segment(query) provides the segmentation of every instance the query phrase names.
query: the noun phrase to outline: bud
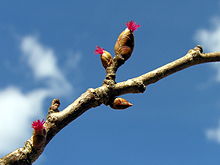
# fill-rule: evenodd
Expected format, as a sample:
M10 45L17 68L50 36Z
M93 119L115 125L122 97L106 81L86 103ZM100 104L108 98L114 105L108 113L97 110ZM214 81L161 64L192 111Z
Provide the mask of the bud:
M50 106L48 114L54 113L55 112L59 112L58 107L59 109L60 104L60 100L58 99L53 99L51 106Z
M197 45L194 49L195 50L197 50L201 53L203 53L203 49L201 45Z
M138 27L139 29L140 25L138 25L133 21L131 21L126 23L127 28L120 34L115 44L114 51L115 49L115 53L116 55L120 55L125 59L123 60L127 60L131 55L134 47L134 37L133 33Z
M33 134L33 146L35 147L39 147L45 142L46 136L46 131L44 125L45 121L43 119L42 121L38 120L36 122L35 120L32 124L32 128L34 129Z
M115 98L113 102L110 106L112 107L110 108L117 109L125 109L133 105L134 104L132 104L126 100L122 98Z
M94 53L96 54L100 54L100 57L103 67L106 68L111 65L113 61L112 58L111 54L110 53L106 51L102 48L98 46L96 46L96 49Z

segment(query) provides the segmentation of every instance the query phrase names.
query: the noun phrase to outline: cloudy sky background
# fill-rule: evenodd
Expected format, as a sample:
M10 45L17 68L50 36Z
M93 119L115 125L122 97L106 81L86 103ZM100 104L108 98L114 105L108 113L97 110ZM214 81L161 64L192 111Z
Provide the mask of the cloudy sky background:
M170 0L164 1L160 0L112 1L99 0L91 1L40 1L36 2L24 0L19 2L9 1L0 3L0 73L1 77L0 86L0 157L23 145L26 139L30 137L32 133L31 124L33 120L45 118L52 99L58 97L61 101L60 110L69 104L88 88L100 86L104 77L104 71L97 55L93 54L96 44L112 52L114 43L120 33L125 27L125 21L134 20L142 26L135 33L136 46L133 55L118 71L117 81L122 81L145 73L182 56L191 48L198 44L202 45L205 52L220 51L220 0L206 1L192 0L178 1ZM220 161L220 97L219 93L220 87L220 63L214 63L195 66L170 76L148 87L146 93L137 95L129 95L123 96L135 105L127 110L118 112L102 105L87 112L60 132L49 144L40 158L35 164L65 164L90 165L113 164L142 165L146 164L161 165L193 165L197 164L204 165L210 164L218 165Z

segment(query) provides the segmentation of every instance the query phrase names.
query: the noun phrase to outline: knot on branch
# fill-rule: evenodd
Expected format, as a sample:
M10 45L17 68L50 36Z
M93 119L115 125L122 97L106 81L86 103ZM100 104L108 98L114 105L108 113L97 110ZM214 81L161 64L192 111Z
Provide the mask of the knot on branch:
M137 80L132 81L134 82L134 89L138 90L137 91L137 92L134 93L144 93L146 89L146 85L142 82L144 81Z
M199 58L200 57L202 52L203 52L203 49L201 45L198 45L192 49L191 48L188 52L188 55L189 53L192 57L191 61L192 60L196 58Z
M102 96L100 94L101 92L92 88L90 88L87 90L91 95L92 93L92 95L94 99L92 106L94 107L98 106L102 104L102 98L101 100Z
M203 49L201 45L198 45L193 49L200 52L201 53L203 53Z
M91 92L93 96L95 101L93 103L93 107L99 106L99 105L103 104L108 105L109 99L111 98L111 94L110 93L112 88L111 88L107 85L103 85L102 87L95 89L90 88L89 90L90 94Z

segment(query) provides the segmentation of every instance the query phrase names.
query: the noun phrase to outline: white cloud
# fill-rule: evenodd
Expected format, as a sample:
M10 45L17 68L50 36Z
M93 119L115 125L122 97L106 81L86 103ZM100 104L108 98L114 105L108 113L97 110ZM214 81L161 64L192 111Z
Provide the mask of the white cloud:
M215 141L219 143L220 143L220 122L218 126L219 127L209 129L206 131L206 135L208 139Z
M42 107L43 101L46 97L48 94L46 90L34 90L26 94L22 93L19 88L15 87L8 87L0 92L0 105L1 109L0 122L1 120L0 130L1 134L0 139L0 153L4 153L9 152L19 146L17 145L21 145L24 143L24 139L27 139L31 132L30 126L32 126L30 124L34 117L39 118L42 114Z
M202 45L204 49L210 52L216 51L220 51L220 19L215 18L215 19L212 20L212 27L209 29L201 29L196 32L196 36L195 37L198 42ZM211 63L210 65L216 70L216 74L214 79L218 82L220 82L220 63L218 62L216 63Z
M57 64L56 55L55 57L54 51L50 48L46 47L39 43L38 39L34 36L27 36L21 39L21 49L25 56L29 66L30 66L36 79L40 80L44 80L50 87L50 91L51 95L62 95L72 91L72 88L70 84L67 80L63 75Z
M30 136L32 132L31 127L32 121L37 119L42 118L43 111L43 104L46 98L50 96L57 97L67 95L72 92L72 87L60 69L57 63L56 57L54 51L50 48L44 46L38 41L36 37L32 36L26 36L21 39L21 43L20 48L24 56L25 61L29 66L33 72L34 77L45 84L45 88L38 88L31 90L27 92L22 92L21 88L16 86L10 86L4 89L0 90L0 113L1 111L0 120L0 130L1 134L0 139L0 155L4 156L3 155L8 153L19 147L23 146L23 144Z
M63 77L57 65L57 62L52 49L44 47L44 46L39 43L36 37L31 36L27 36L21 39L21 49L27 58L28 63L31 68L32 69L35 76L40 79L45 78L51 78L58 79L63 78Z
M208 51L209 52L220 51L220 19L216 18L212 20L212 25L210 29L202 29L198 30L195 37L198 42L203 46L204 50ZM213 128L207 129L205 133L208 139L215 141L219 143L220 143L220 122L219 125L215 128ZM214 63L211 63L210 65L214 70L215 68L216 73L214 78L216 82L220 82L220 63L218 62Z
M197 31L196 36L196 40L199 41L199 42L203 47L209 51L219 51L220 49L220 20L216 19L215 18L212 22L212 28L210 29L201 29Z

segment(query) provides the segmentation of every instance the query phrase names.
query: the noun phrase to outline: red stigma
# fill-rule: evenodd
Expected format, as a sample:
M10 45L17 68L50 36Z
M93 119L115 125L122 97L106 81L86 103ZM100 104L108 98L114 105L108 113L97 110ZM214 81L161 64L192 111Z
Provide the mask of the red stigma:
M140 26L141 25L137 25L134 21L130 21L126 23L127 28L133 32L138 29L136 28L139 28Z
M36 122L35 120L32 124L32 128L35 130L41 130L45 128L44 125L45 121L43 119L42 121L38 120Z
M100 55L104 53L104 49L98 46L96 46L96 48L94 52L96 54L100 54Z

